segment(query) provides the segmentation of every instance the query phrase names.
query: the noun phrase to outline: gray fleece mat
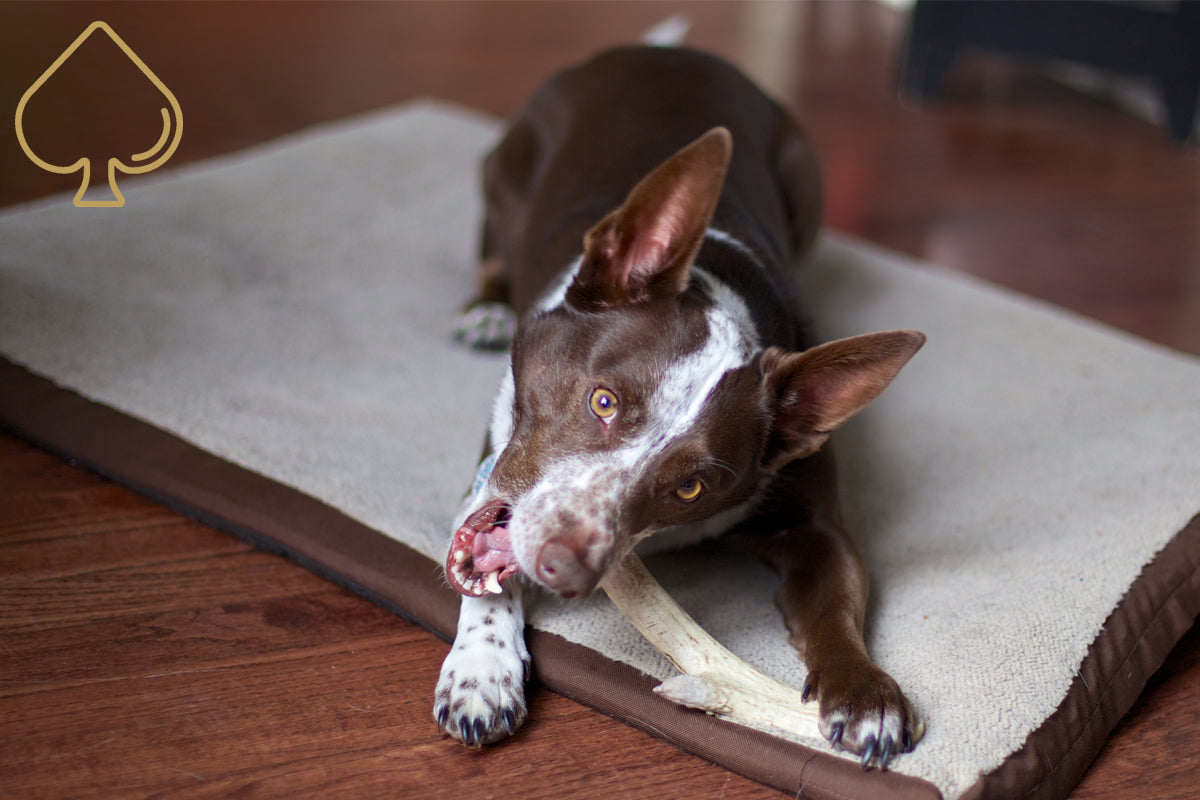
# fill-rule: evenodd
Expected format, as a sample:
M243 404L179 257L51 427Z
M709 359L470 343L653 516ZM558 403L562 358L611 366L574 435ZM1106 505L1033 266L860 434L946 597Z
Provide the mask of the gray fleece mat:
M451 518L473 474L492 394L507 360L469 353L451 344L451 317L470 291L480 210L476 162L498 135L497 122L450 106L421 102L297 135L241 154L125 184L125 208L80 210L59 198L0 215L0 353L70 389L166 429L213 453L310 494L440 562L447 546ZM868 647L899 682L928 724L924 743L895 762L894 771L926 779L954 799L1006 759L1056 710L1104 621L1146 565L1200 508L1200 363L1042 305L829 233L801 273L826 338L900 326L923 330L929 343L879 401L837 435L847 515L874 576ZM687 609L730 649L774 675L799 685L805 676L770 602L775 578L756 563L726 553L733 566L716 572L709 546L652 558L648 565ZM660 677L671 669L600 596L582 603L542 601L532 611L533 624Z

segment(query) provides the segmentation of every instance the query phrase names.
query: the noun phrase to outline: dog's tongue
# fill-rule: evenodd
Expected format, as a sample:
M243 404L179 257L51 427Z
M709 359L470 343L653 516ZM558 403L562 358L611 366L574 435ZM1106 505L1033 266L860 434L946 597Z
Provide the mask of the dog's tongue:
M502 527L495 527L488 531L477 534L472 550L474 557L474 570L484 573L498 572L509 566L513 555L507 529Z
M477 597L502 592L502 584L518 572L518 565L512 552L507 525L507 507L502 503L493 503L472 514L454 535L446 565L446 574L451 586L464 595Z

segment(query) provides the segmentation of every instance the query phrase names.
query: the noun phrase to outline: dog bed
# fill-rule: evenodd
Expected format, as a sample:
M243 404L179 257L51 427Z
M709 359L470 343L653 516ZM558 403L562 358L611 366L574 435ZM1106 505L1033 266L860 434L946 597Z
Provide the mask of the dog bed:
M452 344L452 317L471 290L478 220L477 162L499 133L496 121L436 102L418 102L293 136L259 148L129 183L122 209L78 209L59 198L0 214L0 425L203 520L274 549L449 637L458 601L438 576L453 513L474 472L492 395L507 359L468 352ZM867 642L877 661L899 681L928 725L925 740L886 772L865 771L818 740L792 740L735 726L661 701L649 690L674 671L599 594L582 603L540 599L531 611L531 644L538 674L547 685L771 786L817 797L1064 797L1200 608L1200 362L1026 299L830 233L800 272L826 338L892 327L920 328L930 341L879 400L836 435L846 511L874 578ZM651 571L697 620L738 655L797 686L804 675L770 600L775 580L764 568L717 542L647 560Z

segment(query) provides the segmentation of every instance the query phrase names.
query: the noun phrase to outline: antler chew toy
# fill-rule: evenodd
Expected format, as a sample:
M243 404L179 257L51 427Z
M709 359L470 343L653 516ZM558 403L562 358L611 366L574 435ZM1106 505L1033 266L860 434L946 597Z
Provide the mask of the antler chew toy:
M632 625L683 674L668 679L655 688L656 693L677 704L699 709L739 724L759 729L766 728L806 737L819 737L817 703L805 703L800 691L765 674L733 654L702 629L667 593L648 571L638 557L631 552L601 585L611 600Z

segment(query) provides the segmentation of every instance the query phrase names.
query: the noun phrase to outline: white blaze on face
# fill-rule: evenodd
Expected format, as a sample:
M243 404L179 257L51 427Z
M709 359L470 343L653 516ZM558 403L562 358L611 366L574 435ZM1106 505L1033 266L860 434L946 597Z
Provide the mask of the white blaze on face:
M644 438L650 438L650 449L660 449L695 427L708 398L727 372L745 366L759 345L749 312L741 298L719 281L698 268L693 268L693 275L702 281L715 304L707 311L708 335L702 348L678 360L667 369L652 401L651 409L652 419Z

